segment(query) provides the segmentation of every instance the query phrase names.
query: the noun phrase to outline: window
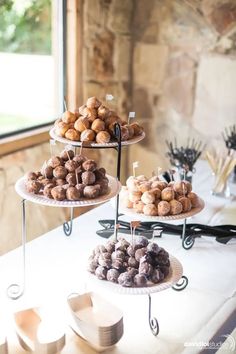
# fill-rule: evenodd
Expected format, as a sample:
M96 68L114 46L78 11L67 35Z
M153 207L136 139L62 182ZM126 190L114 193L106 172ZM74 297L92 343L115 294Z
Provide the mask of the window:
M59 6L64 3L56 0L0 0L0 136L6 136L29 128L46 124L53 121L62 112L61 99L63 95L62 78L58 77L63 74L61 69L62 63L60 56L63 52L59 47L59 28L61 21Z

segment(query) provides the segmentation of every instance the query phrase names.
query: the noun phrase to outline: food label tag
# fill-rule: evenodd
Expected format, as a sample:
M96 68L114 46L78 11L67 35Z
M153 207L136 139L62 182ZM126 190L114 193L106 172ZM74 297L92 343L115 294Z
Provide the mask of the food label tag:
M133 163L133 176L136 177L136 170L135 172L136 168L138 168L139 164L139 162L138 161L137 161Z
M135 114L137 113L133 112L129 112L128 121L128 123L130 123L130 119L131 119L135 118Z
M159 237L161 235L162 231L163 230L153 230L153 237Z
M111 94L106 94L106 101L112 101L114 98L115 97Z

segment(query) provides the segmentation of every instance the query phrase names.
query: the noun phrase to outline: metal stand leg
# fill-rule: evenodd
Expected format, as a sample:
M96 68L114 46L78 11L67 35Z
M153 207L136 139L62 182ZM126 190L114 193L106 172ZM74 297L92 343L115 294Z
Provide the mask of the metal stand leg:
M195 242L195 238L191 235L186 236L186 219L184 219L182 234L181 238L182 240L182 247L186 250L188 250L193 247L193 246Z
M149 302L149 308L148 315L149 325L153 335L156 336L158 335L159 331L159 325L157 319L154 317L152 317L151 312L151 306L152 308L151 300L151 296L152 295L148 294Z
M22 286L19 286L21 285L15 283L10 285L7 289L7 293L8 297L14 300L18 299L19 298L23 295L25 291L26 277L26 259L25 255L26 241L26 223L25 204L25 200L23 199L21 203L22 205L22 251L23 265L22 263L23 269L23 279Z
M173 286L172 287L173 290L180 291L184 290L186 288L188 284L188 279L187 277L183 275L178 282L179 283L177 283Z
M114 129L116 138L118 143L118 147L116 149L118 153L117 162L117 178L118 182L120 179L121 161L121 128L119 124L117 122ZM116 209L115 220L114 229L115 235L115 239L117 242L118 230L118 226L117 228L118 223L119 209L119 195L117 195L116 200Z
M63 230L66 236L70 236L72 232L73 224L73 207L71 207L70 214L70 218L69 222L64 222L63 225Z

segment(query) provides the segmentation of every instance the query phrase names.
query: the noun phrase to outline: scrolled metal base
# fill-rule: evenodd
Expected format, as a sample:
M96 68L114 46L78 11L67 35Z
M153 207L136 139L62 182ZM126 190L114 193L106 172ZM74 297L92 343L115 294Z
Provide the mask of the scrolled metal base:
M188 237L187 235L184 239L183 237L182 243L182 247L186 250L188 250L192 248L195 242L195 238L190 235Z
M157 319L154 317L152 317L151 312L151 298L150 294L148 295L149 301L149 314L148 312L149 318L148 317L149 323L149 325L153 335L156 336L159 334L159 325Z
M8 287L6 291L7 292L7 296L13 300L16 300L20 298L24 293L24 288L21 288L20 285L16 284L12 284L9 286Z
M177 291L181 291L185 289L187 287L188 283L188 279L187 277L183 275L177 283L173 286L172 287L173 290Z
M73 226L73 206L71 209L70 216L70 220L68 222L64 222L63 225L63 230L66 236L70 236L72 232Z

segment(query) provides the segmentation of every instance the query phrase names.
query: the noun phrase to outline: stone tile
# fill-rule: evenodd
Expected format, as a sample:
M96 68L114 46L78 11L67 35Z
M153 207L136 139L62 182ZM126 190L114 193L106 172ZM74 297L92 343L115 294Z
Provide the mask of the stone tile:
M110 7L109 12L107 19L106 18L108 28L118 34L128 34L130 33L130 29L132 17L133 9L133 1L128 0L116 1L118 0L113 0Z
M161 45L147 44L138 42L135 46L134 51L134 55L133 64L134 68L133 70L134 80L134 84L139 86L146 87L155 88L156 92L160 92L162 89L162 85L165 75L166 66L168 57L168 47L165 45Z
M127 81L130 79L131 63L130 64L131 58L131 37L129 36L124 36L120 35L115 37L114 51L115 55L114 56L114 66L115 70L114 75L114 79L121 81Z

